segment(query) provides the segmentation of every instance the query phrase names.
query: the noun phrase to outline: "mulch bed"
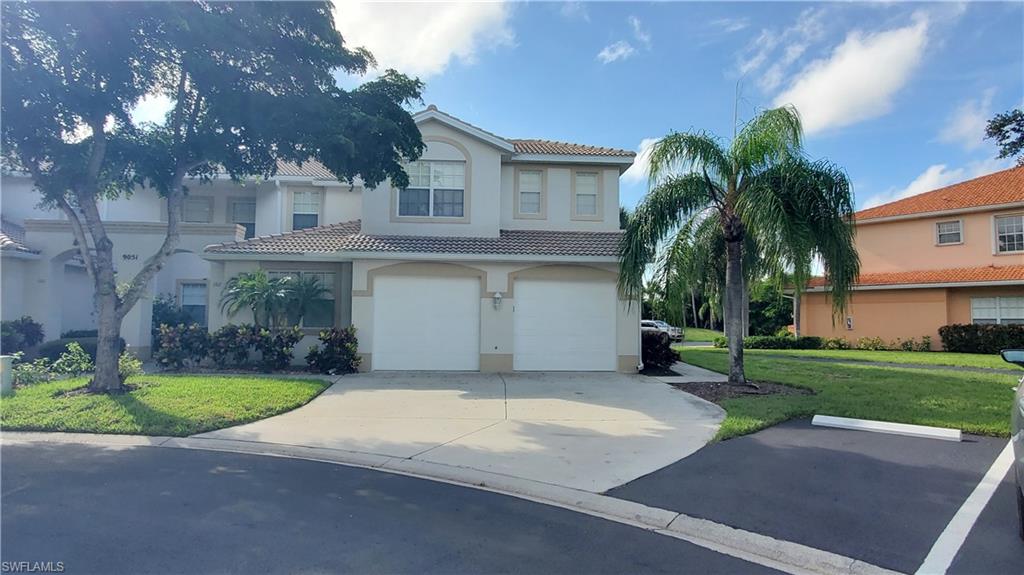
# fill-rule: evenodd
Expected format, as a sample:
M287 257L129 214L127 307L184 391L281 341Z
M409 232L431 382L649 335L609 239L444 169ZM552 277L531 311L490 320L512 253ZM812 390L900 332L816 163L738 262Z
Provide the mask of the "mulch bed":
M738 386L733 386L726 383L712 382L699 382L695 383L688 383L670 384L679 389L697 396L705 400L719 404L726 399L776 395L814 395L812 390L768 382L753 382L758 388Z
M660 367L648 364L645 364L645 368L638 373L641 375L652 377L672 377L679 376L682 375L668 368Z

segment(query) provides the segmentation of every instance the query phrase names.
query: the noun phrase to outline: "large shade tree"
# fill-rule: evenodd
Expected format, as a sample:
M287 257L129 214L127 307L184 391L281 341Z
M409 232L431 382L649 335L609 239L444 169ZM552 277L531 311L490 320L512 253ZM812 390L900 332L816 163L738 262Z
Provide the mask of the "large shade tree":
M842 170L830 162L808 160L802 150L802 128L798 112L790 106L766 110L745 124L727 145L705 132L669 134L654 144L649 152L651 189L632 214L622 239L620 289L633 300L641 293L646 267L656 261L662 243L675 231L679 251L695 245L687 257L697 271L683 269L677 281L686 281L687 277L702 277L707 284L714 273L724 273L724 312L729 351L729 383L746 385L742 349L745 271L757 266L757 272L772 275L785 268L795 272L798 286L806 282L807 262L816 257L823 263L836 315L845 310L848 294L860 268L854 243L853 200L850 182Z
M399 186L408 182L401 162L418 156L423 148L421 136L405 106L420 97L421 82L390 70L350 91L337 86L336 72L360 74L375 63L367 50L347 48L334 24L330 2L246 2L46 3L4 2L2 8L2 136L6 164L29 173L47 205L59 208L70 222L81 258L94 283L99 337L95 375L89 386L95 391L117 391L121 386L117 368L118 336L123 318L136 303L179 242L180 209L187 192L186 179L208 180L220 173L235 179L274 176L278 159L300 162L315 158L343 182L360 176L369 188L389 177ZM115 277L112 243L96 203L102 198L127 197L143 184L158 191L167 203L167 233L162 245L133 277ZM163 123L135 123L130 112L146 97L164 97L172 104Z

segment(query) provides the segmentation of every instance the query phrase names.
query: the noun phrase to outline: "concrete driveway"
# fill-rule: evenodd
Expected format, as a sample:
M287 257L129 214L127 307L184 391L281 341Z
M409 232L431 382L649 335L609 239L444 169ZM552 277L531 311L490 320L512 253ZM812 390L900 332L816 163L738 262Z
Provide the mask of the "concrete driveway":
M725 415L719 407L647 377L616 374L590 373L528 373L506 374L451 373L377 373L345 376L308 405L291 412L254 423L202 434L196 437L239 440L342 450L463 467L600 493L662 468L694 452L713 437Z

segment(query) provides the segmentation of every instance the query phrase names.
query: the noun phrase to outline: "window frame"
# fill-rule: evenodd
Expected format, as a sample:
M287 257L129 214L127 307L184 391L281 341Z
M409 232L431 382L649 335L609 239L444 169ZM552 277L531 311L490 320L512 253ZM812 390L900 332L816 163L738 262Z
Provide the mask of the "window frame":
M470 202L469 203L470 174L471 166L468 160L432 159L420 159L415 162L429 165L428 186L424 187L410 185L405 188L395 188L393 198L392 221L409 222L433 222L456 223L468 222ZM462 216L434 215L435 193L439 191L462 191ZM463 177L462 188L434 186L434 164L444 164L461 165L463 169ZM401 215L401 195L408 190L427 191L427 215Z
M316 224L313 226L298 228L298 230L307 229L323 225L324 197L324 191L313 189L297 189L291 191L291 198L290 207L291 217L289 223L291 231L296 231L295 224L295 215L314 215L317 217ZM317 212L296 211L296 198L297 194L316 194L318 198L316 205Z
M935 245L941 247L957 245L962 245L964 242L964 228L962 219L955 219L951 220L943 220L934 222L935 240ZM959 239L955 242L942 242L941 237L943 234L948 235L953 232L940 232L939 227L943 224L949 224L951 223L956 223L958 227L957 232Z
M331 296L330 301L334 302L330 326L306 326L304 317L297 326L307 335L316 335L321 330L340 326L340 283L341 270L335 269L327 269L297 268L288 266L264 268L269 277L296 276L301 277L306 274L333 274L333 282L328 286Z
M571 171L571 180L570 184L571 188L570 200L571 220L580 221L604 221L604 209L603 170L596 167L594 168L573 168ZM577 209L578 201L577 179L579 174L595 174L596 190L595 199L596 205L595 214L580 214Z
M542 220L547 219L548 176L546 168L539 166L516 166L514 173L513 219L533 219ZM523 212L521 208L522 191L521 186L521 174L524 172L534 172L539 173L540 177L538 212L534 213L527 212Z
M1024 212L1010 212L1012 213L993 214L991 221L993 255L998 256L1024 254L1024 248L1018 250L1000 251L999 238L999 232L998 225L1000 219L1011 218L1020 218L1023 227L1024 225Z
M203 196L185 196L182 202L180 212L180 219L182 223L204 224L212 223L214 220L214 200L213 196ZM186 219L186 207L189 202L197 203L201 202L205 204L208 211L208 219L201 221L193 221Z
M970 297L970 310L971 324L984 325L1019 325L1024 324L1024 317L1004 317L1003 308L1003 300L1015 299L1019 298L1024 300L1024 296L1007 295L1007 296L994 295L990 296L976 296ZM990 324L986 322L979 324L975 315L975 300L994 300L995 317L991 318L979 318L983 320L992 320ZM1021 322L1007 323L1003 322L1007 319L1022 320ZM1009 305L1006 309L1010 309Z
M204 317L202 327L209 327L209 321L210 306L209 297L209 283L207 279L178 279L176 282L176 300L178 307L184 309L184 289L186 285L203 285L206 292L206 300L204 306Z
M250 238L247 233L244 239L250 239L256 237L256 211L257 199L254 197L229 197L227 201L227 208L225 216L225 222L231 224L243 225L252 223L253 234ZM251 203L253 206L253 222L238 222L234 216L235 205L240 203Z

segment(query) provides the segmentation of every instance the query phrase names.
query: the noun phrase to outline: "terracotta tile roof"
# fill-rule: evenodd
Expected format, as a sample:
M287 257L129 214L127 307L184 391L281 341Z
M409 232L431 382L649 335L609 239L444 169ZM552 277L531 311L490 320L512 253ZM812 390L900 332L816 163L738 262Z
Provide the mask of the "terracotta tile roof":
M962 283L1012 281L1019 281L1024 283L1024 264L1020 265L992 266L965 268L955 268L945 269L861 274L856 284L857 287L871 286ZM823 277L817 277L810 280L808 287L822 287L826 284Z
M31 249L24 244L25 234L24 229L10 222L5 221L0 222L0 250L36 254L40 251Z
M860 221L880 218L915 214L965 209L985 206L1024 202L1024 166L1013 168L916 195L879 206L859 211L855 215L856 220Z
M311 253L358 252L429 253L453 254L617 257L621 232L585 232L565 231L501 230L498 238L480 237L371 235L361 233L359 220L275 235L259 237L240 242L229 242L208 246L205 251L214 254L245 254L286 255Z
M284 176L290 176L311 177L315 179L319 179L336 180L337 178L319 162L312 159L310 159L303 162L301 167L296 163L280 160L277 161L277 175Z
M513 139L508 141L513 143L517 154L569 155L580 155L622 157L634 157L636 152L613 148L586 145L539 139Z

